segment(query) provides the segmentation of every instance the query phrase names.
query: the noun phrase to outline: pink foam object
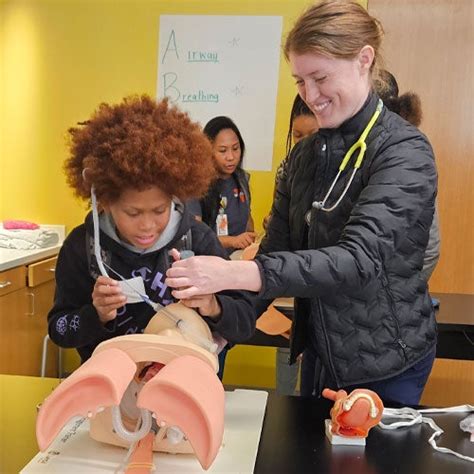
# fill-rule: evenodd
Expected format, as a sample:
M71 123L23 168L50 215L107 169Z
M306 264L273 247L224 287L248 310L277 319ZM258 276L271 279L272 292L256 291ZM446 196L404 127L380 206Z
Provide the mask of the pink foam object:
M97 347L90 359L59 386L46 400L40 410L37 421L37 438L41 451L46 449L71 417L78 415L91 416L90 435L95 440L114 445L128 447L127 443L116 434L112 427L111 408L131 400L135 405L155 413L164 426L153 439L153 450L176 453L195 453L202 466L207 469L215 458L222 441L224 426L224 389L216 374L218 367L217 356L193 342L179 331L175 321L158 312L149 323L144 334L140 334L117 337L103 342ZM170 305L165 310L186 323L187 327L202 338L213 339L209 327L195 311L179 303ZM144 366L151 362L163 364L163 368L149 380L143 380L144 385L137 395L130 382L136 383ZM170 443L165 436L167 426L179 426L187 438L177 444ZM128 429L133 429L137 422L122 413L122 418Z
M39 228L39 225L35 223L27 221L21 220L5 220L4 219L3 224L4 229L10 230L23 229L30 230L34 230Z
M65 424L74 416L87 416L90 412L94 414L99 407L118 406L125 391L136 371L136 365L126 353L116 348L112 348L98 354L87 361L55 389L53 393L44 401L39 412L36 425L36 434L39 447L41 451L45 451Z
M242 253L242 260L253 260L255 257L259 249L259 243L254 242L245 248Z
M127 353L132 360L137 363L148 361L158 362L167 364L176 358L185 355L192 355L203 360L213 367L215 372L217 372L218 366L217 357L212 354L208 351L196 345L185 340L180 336L165 330L160 334L136 334L116 337L103 342L95 350L94 355L113 347L121 350Z
M202 467L207 470L214 460L219 450L222 440L224 429L224 409L225 397L223 387L210 366L200 359L187 355L175 359L160 370L143 388L138 395L137 406L151 410L155 415L158 422L164 422L168 425L180 427L191 444Z

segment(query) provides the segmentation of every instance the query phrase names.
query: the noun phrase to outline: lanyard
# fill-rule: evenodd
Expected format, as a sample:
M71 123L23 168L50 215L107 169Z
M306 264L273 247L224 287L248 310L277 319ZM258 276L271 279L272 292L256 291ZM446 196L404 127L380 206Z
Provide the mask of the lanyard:
M220 195L219 210L219 214L224 214L227 206L227 197L222 195Z
M350 186L357 171L361 166L367 147L365 140L372 129L380 114L384 105L380 98L376 109L364 130L357 141L352 145L346 153L339 167L338 173L332 183L326 195L322 201L315 201L311 204L313 208L322 210L326 212L332 212L340 203L345 196ZM335 204L328 208L326 207L326 203L332 192L342 172L344 171L352 156L357 150L359 150L352 174L342 193L335 203Z

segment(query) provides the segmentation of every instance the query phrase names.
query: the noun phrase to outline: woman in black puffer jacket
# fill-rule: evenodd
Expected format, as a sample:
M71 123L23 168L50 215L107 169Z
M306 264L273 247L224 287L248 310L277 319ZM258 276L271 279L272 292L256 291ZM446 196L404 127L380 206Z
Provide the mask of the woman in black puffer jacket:
M435 357L436 325L426 281L422 274L423 260L433 218L437 188L437 175L432 149L427 139L419 130L385 107L372 87L381 59L379 55L382 33L381 25L356 2L325 1L309 8L297 21L286 40L285 52L301 96L317 117L320 127L319 132L302 141L293 149L286 178L280 181L272 210L272 218L255 262L228 262L212 257L199 257L175 263L168 272L167 284L176 288L189 287L172 293L177 297L211 293L224 288L242 288L258 292L259 299L271 299L281 296L295 296L295 316L292 329L291 361L303 352L302 394L319 396L323 387L340 388L366 387L378 392L383 399L406 404L418 404ZM356 141L367 145L359 170L355 168L359 150L355 151L345 168L341 164Z

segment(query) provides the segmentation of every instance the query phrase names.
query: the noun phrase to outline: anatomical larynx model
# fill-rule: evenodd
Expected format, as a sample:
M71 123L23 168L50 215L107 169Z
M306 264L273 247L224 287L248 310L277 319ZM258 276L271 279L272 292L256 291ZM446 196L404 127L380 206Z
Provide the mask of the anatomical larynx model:
M335 401L334 405L331 411L331 420L326 420L326 434L332 444L342 444L365 445L365 439L368 435L369 430L373 427L378 424L382 417L384 408L381 400L375 392L365 389L358 389L354 390L348 395L346 391L340 390L336 392L329 389L324 389L322 394L325 398Z
M91 358L62 383L44 402L39 412L36 429L38 443L41 450L45 451L69 419L76 415L90 416L90 436L97 441L127 447L136 442L129 466L152 467L152 451L179 453L194 453L204 469L209 468L215 458L222 443L224 427L224 389L217 376L218 362L210 330L201 317L193 310L177 302L168 306L157 313L150 321L144 333L117 337L103 342L96 349Z

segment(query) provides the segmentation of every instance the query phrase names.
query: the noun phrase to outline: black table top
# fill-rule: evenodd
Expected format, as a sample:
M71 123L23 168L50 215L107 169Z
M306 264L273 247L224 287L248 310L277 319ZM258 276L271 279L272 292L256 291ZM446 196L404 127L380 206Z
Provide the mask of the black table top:
M438 325L438 334L437 357L442 358L468 360L474 360L474 295L439 293L433 293L432 296L440 300L440 304L439 309L436 309L436 318ZM251 345L277 347L289 347L289 340L282 336L270 336L256 329L254 336L244 344ZM276 303L275 305L279 310L291 319L294 313L293 306L286 304L280 308Z
M430 295L440 301L439 307L435 311L439 331L449 330L455 330L474 331L474 295L465 294L437 293L433 293ZM288 305L280 307L276 303L274 306L291 319L293 316L294 311L292 306Z
M433 432L426 424L392 431L382 430L378 427L371 430L365 447L353 446L331 446L324 433L324 419L329 417L329 413L332 403L325 400L313 400L300 397L285 397L271 393L269 396L254 473L259 474L271 473L300 474L308 473L317 474L438 474L474 474L474 464L457 458L452 455L444 454L434 451L427 441ZM474 457L474 443L469 442L469 435L459 429L459 421L468 414L444 414L440 415L430 415L445 432L438 440L438 445L450 448L470 457Z
M440 302L439 310L436 310L436 317L438 324L439 331L450 330L455 330L474 331L474 295L463 294L431 293L432 297L437 298Z

